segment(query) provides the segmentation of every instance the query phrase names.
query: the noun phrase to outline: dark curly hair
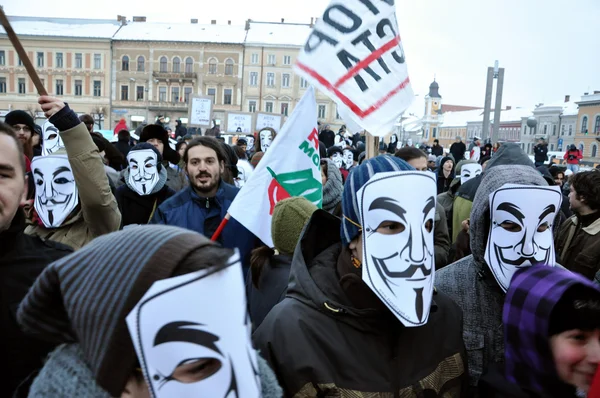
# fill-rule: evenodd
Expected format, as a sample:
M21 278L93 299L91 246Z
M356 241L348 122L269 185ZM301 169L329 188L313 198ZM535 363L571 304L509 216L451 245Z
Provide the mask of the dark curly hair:
M594 210L600 210L600 171L592 170L594 171L582 172L572 175L570 181L579 199L584 201L587 206Z

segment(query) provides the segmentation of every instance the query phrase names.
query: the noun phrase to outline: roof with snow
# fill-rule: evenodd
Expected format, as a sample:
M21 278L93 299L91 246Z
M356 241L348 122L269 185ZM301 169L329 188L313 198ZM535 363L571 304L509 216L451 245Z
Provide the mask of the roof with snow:
M528 108L515 108L508 110L501 110L500 123L507 122L521 122L522 118L533 116L532 110ZM490 121L493 125L494 117L495 117L494 112L491 112L490 117Z
M478 121L483 120L483 109L478 109L476 110L472 110L456 112L446 112L442 115L443 121L441 124L440 128L461 127L467 127L467 122Z
M251 22L246 39L246 45L253 45L280 46L303 47L312 30L309 25L301 24L279 23Z
M115 34L113 39L117 41L152 41L185 42L221 43L228 44L243 44L245 39L246 33L244 26L232 25L167 23L141 22L129 22Z
M558 101L542 105L535 109L535 111L543 111L547 109L553 108L562 109L562 116L572 116L578 114L578 104L577 104L580 100L580 98L577 98L572 101L566 102L562 101Z
M110 39L120 27L120 23L115 20L89 19L56 18L32 17L10 16L8 18L15 33L19 36L36 36L59 37L83 38L106 39ZM0 34L6 34L5 30L0 25Z

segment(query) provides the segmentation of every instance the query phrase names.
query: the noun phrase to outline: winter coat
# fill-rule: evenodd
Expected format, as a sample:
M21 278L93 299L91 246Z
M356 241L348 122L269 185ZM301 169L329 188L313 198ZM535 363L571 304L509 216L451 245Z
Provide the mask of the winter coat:
M490 208L489 197L491 193L508 183L527 185L547 186L547 183L534 167L517 165L515 166L493 167L487 170L475 196L470 216L470 228L469 232L472 255L464 258L448 266L436 273L435 278L436 287L442 292L450 296L461 308L464 314L463 335L467 352L471 387L477 386L480 378L490 364L503 362L504 348L502 325L502 307L505 294L499 286L485 261L484 256L489 232L490 216Z
M290 272L292 257L285 255L273 255L264 265L261 270L258 282L258 287L253 284L253 269L249 271L246 284L248 307L254 330L260 326L267 315L276 304L283 300L286 295Z
M27 293L37 277L48 264L71 253L72 249L64 245L49 241L44 242L37 237L29 236L23 233L25 226L25 217L22 211L18 210L9 228L0 233L0 357L5 359L7 366L3 367L0 397L11 397L17 386L33 372L41 368L46 355L53 349L55 345L35 339L24 334L16 322L16 314L19 304ZM28 389L30 382L24 389Z
M434 242L435 264L436 270L444 267L450 263L448 261L451 244L447 226L447 221L444 208L438 203L436 205L436 210L434 222Z
M325 145L326 148L330 148L330 147L334 146L335 140L335 134L333 131L329 130L323 130L319 135L319 141L322 141Z
M449 189L445 192L437 196L437 203L444 208L446 218L448 227L448 234L451 239L453 235L452 229L453 213L453 208L455 196L456 192L460 186L460 178L455 177L455 178L450 184Z
M52 353L43 369L32 385L29 398L67 397L104 398L110 398L111 394L98 385L92 372L86 362L83 352L78 344L66 344L60 346ZM261 393L263 398L278 398L282 396L282 392L272 371L264 360L257 354L257 375L260 379L262 389Z
M337 212L341 212L340 206L342 199L342 193L344 188L342 175L340 171L330 159L321 160L327 162L327 180L323 188L323 199L322 208L332 214L338 216Z
M582 153L579 149L574 149L576 150L570 150L565 153L564 158L567 162L567 164L571 164L578 165L580 160L583 158Z
M457 163L464 159L465 154L466 150L466 146L462 141L460 142L455 142L451 145L449 150L450 154L454 157L455 162Z
M177 193L165 185L161 190L153 194L143 196L132 190L125 184L118 188L115 196L122 216L122 226L134 224L149 224L157 208L165 201Z
M534 147L534 159L536 163L543 163L547 161L548 159L547 155L548 151L548 147L547 144L539 144Z
M435 143L431 148L431 154L437 157L439 156L443 156L443 147L439 145L435 145Z
M118 151L122 154L124 158L126 158L131 148L131 147L128 140L124 140L126 141L119 141L113 144L112 145L117 148Z
M438 195L443 193L449 190L451 184L455 177L455 176L454 172L451 172L448 177L445 177L444 172L442 167L440 165L440 167L437 171L437 193ZM444 158L445 159L443 160L448 159L450 158Z
M182 126L181 122L177 121L176 123L175 136L178 137L184 137L187 135L187 131L186 127Z
M569 270L580 274L591 280L596 279L600 284L600 213L594 213L594 214L582 217L575 215L563 223L556 240L556 248L559 258L559 263Z
M85 125L81 123L74 128L61 132L60 135L64 143L77 187L79 196L79 210L71 216L58 228L47 228L37 223L28 226L25 231L29 235L39 236L42 240L50 240L64 244L77 250L97 237L118 230L121 223L121 217L116 200L111 192L109 183L104 166L96 147Z
M239 189L222 181L214 198L201 198L190 185L167 200L157 209L151 222L153 224L161 224L181 227L192 230L211 238L216 229L225 216ZM239 248L245 276L249 267L251 252L255 245L256 237L236 220L232 218L225 226L218 240L225 248Z
M126 123L127 122L123 119L121 119L114 129L114 135L116 135L122 130L128 130Z
M293 257L287 294L283 301L276 305L253 335L255 344L277 375L286 397L385 397L398 396L457 397L463 396L465 383L464 350L460 334L461 314L456 305L443 294L434 294L431 311L427 325L416 328L405 328L358 276L343 289L337 270L343 248L340 239L340 220L321 210L317 210L305 228ZM356 305L360 301L366 305Z
M184 188L189 185L187 178L184 172L179 171L169 166L169 161L163 161L163 165L167 171L167 180L166 185L174 191L177 192L181 191Z

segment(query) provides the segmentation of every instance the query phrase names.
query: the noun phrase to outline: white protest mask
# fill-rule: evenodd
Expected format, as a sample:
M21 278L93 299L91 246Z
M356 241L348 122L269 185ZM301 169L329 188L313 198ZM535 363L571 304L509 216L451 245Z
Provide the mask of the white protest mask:
M188 398L260 398L260 378L256 356L250 340L250 323L246 309L245 292L239 254L237 250L226 268L219 271L208 269L155 282L126 318L132 340L151 395L155 398L169 398L173 397Z
M405 171L380 173L371 178L358 192L357 196L363 230L363 269L362 276L365 283L376 293L379 298L406 327L417 327L427 323L433 294L435 268L434 253L434 223L436 207L436 182L434 173L426 172ZM410 195L405 191L407 186L411 186Z
M67 155L50 155L35 157L32 162L31 167L36 189L34 207L45 227L50 228L56 228L61 226L64 221L77 206L79 202L77 186L74 177Z
M490 210L491 220L485 255L485 260L501 288L506 292L513 275L518 268L522 268L537 264L555 265L555 258L553 232L554 221L561 204L562 196L558 187L529 186L512 184L507 184L490 194Z
M344 158L342 153L336 152L332 154L330 159L331 159L336 166L337 167L341 169L343 167L344 163Z
M482 167L480 164L474 163L466 163L468 164L463 164L461 168L461 175L460 173L461 184L463 184L470 180L470 179L474 178L482 173Z
M246 136L247 142L247 149L248 151L253 150L255 141L253 136Z
M343 150L343 159L344 165L346 169L350 169L354 164L354 155L352 151L348 149L344 149L346 150Z
M390 138L390 143L394 144L395 143L397 142L397 136L394 134L392 134Z
M144 149L131 151L127 154L127 159L129 166L129 187L142 196L150 194L158 182L159 180L158 161L156 153L151 149Z
M266 129L259 132L260 139L261 151L265 153L270 146L273 140L273 135L271 131Z
M42 125L42 156L46 156L51 154L57 151L62 148L64 148L64 144L57 128L48 120Z

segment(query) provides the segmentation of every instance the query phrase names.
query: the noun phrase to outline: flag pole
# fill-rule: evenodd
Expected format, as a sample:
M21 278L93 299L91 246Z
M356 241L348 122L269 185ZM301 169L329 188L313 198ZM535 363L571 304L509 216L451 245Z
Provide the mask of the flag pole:
M380 138L372 135L370 133L366 132L366 159L374 158L374 157L378 156Z
M0 23L4 28L9 39L15 49L27 72L37 90L39 95L48 95L46 90L43 85L28 56L21 43L10 24L2 6L0 6Z
M211 238L211 241L215 241L218 239L222 232L224 228L228 222L230 218L231 217L229 213L227 213L224 218L219 225L217 229Z

